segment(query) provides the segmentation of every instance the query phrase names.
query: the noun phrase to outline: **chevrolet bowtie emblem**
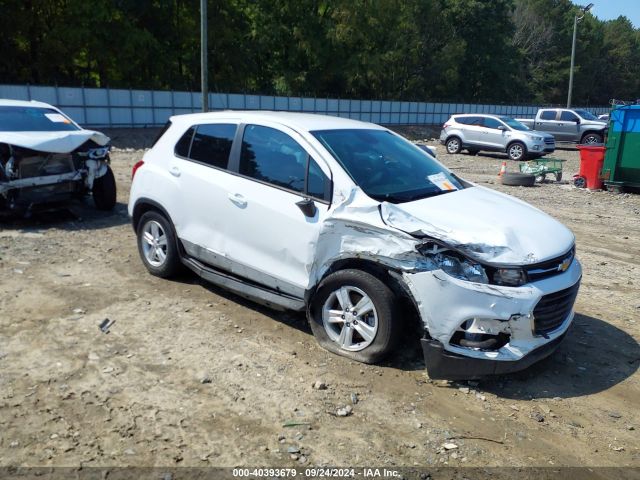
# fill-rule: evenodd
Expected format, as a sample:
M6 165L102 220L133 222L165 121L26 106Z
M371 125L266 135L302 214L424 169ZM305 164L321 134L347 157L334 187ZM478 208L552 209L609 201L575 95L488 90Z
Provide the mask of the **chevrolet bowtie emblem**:
M563 262L559 264L557 270L561 272L565 272L569 267L571 263L571 258L568 258L563 261Z

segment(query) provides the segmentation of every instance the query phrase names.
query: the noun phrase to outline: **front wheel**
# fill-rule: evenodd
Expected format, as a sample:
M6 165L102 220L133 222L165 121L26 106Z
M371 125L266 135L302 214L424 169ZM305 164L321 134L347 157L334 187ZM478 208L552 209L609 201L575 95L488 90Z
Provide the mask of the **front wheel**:
M581 143L587 145L600 144L604 141L602 135L595 133L588 133L582 138Z
M116 184L113 172L110 166L107 164L107 172L102 176L93 180L92 195L97 209L107 211L113 209L116 203Z
M324 279L319 286L308 310L309 322L314 335L321 346L332 352L360 362L375 363L383 358L392 351L398 335L395 315L396 305L395 297L390 288L377 278L367 272L349 269L336 272Z
M515 142L508 146L507 152L509 159L516 161L524 160L527 152L524 144L520 142Z

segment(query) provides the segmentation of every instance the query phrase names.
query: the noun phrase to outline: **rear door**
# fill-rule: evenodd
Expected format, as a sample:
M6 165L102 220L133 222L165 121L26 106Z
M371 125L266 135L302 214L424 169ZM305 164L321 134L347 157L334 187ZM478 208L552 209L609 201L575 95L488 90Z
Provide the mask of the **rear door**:
M482 117L476 116L462 116L455 119L459 123L464 135L463 142L467 145L474 145L478 146L482 145L482 132L483 128L482 123Z
M244 125L238 152L234 153L233 168L236 173L226 184L227 198L221 200L232 213L228 216L225 228L224 254L234 265L235 273L301 298L309 282L309 275L321 226L329 208L331 196L331 174L327 165L320 161L319 156L300 134L282 125L266 122Z
M220 121L197 124L188 129L175 146L174 155L169 170L179 184L182 221L176 225L177 233L187 251L190 255L215 266L223 267L217 264L216 258L224 255L226 228L229 216L234 213L228 204L228 182L233 175L228 172L229 159L233 141L238 129L239 121Z
M534 129L550 133L558 140L562 133L559 129L558 123L557 119L559 115L559 111L556 109L544 109L539 111L539 115L535 123Z

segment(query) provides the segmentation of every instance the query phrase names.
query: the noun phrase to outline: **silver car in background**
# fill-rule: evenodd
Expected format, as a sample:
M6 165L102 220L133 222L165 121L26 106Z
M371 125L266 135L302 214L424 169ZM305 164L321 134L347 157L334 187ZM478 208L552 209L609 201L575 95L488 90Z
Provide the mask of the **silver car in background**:
M482 114L461 114L452 116L443 126L440 137L440 142L445 145L448 153L453 154L459 153L465 148L472 156L481 151L487 151L506 152L510 159L518 161L542 156L555 150L555 138L550 134L532 130L516 120L505 116Z

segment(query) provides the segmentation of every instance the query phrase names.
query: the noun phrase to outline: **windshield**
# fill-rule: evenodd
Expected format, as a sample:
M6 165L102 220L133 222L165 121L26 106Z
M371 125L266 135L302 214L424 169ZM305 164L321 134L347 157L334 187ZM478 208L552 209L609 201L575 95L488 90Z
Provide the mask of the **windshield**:
M575 114L576 113L581 117L586 120L597 120L596 116L590 112L585 110L575 110Z
M456 178L430 156L408 141L386 130L344 129L311 132L336 159L356 183L368 195L376 200L397 203L407 202L464 188Z
M510 127L515 130L524 131L528 131L529 129L527 126L512 118L503 116L499 117L501 121L508 125Z
M74 131L79 129L71 120L54 109L35 107L11 106L0 106L0 131L9 132L20 132L29 131L31 132Z

